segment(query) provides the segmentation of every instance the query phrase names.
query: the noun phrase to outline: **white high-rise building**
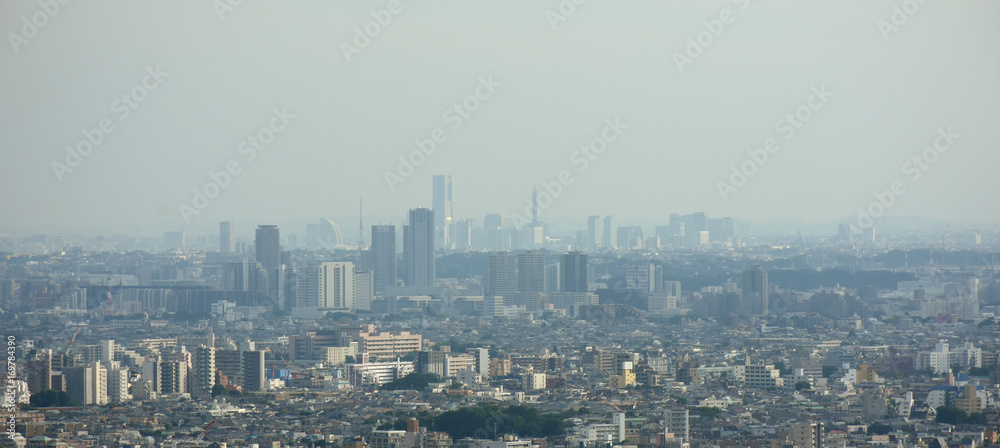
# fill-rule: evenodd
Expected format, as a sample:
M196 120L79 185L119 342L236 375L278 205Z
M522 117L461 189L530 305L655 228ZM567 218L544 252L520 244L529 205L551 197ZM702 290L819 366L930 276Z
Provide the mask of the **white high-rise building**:
M108 373L98 360L86 365L67 369L66 376L67 390L72 400L81 405L88 405L92 404L101 405L108 403Z
M101 340L99 345L100 347L100 361L105 365L110 365L111 361L114 361L115 344L115 340Z
M348 310L354 309L355 283L354 264L350 262L324 262L317 266L305 268L297 278L297 306L302 307L329 308Z
M193 397L209 397L215 384L215 348L202 345L194 349L193 354L192 386L191 393Z
M111 403L122 403L133 399L129 393L129 372L128 368L123 367L117 362L110 364L107 370L107 389L108 401Z
M352 310L359 310L370 311L372 302L374 295L374 290L373 273L370 271L363 271L361 272L355 272L354 295Z

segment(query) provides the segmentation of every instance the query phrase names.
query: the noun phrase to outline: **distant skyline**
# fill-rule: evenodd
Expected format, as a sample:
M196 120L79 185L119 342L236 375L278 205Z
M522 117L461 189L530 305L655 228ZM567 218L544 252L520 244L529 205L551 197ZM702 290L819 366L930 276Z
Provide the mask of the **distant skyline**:
M432 4L376 2L243 3L220 15L211 2L168 4L114 0L95 4L70 2L47 14L36 1L0 4L0 29L8 38L0 50L0 117L4 133L0 155L0 234L61 233L158 235L183 228L190 234L217 234L220 221L234 220L242 237L261 224L278 224L283 234L305 234L282 224L332 218L350 241L356 239L358 198L364 198L365 224L403 224L408 210L432 205L432 175L453 177L453 219L480 221L488 213L524 214L537 185L542 219L558 229L585 228L588 215L615 215L619 225L666 223L670 214L699 212L749 222L808 226L859 221L858 210L883 209L889 226L916 218L955 226L1000 224L1000 211L988 182L1000 160L1000 64L994 56L1000 37L1000 2L925 3L894 26L894 2L797 3L726 0L627 7L609 2L589 2L559 13L560 1L443 1Z

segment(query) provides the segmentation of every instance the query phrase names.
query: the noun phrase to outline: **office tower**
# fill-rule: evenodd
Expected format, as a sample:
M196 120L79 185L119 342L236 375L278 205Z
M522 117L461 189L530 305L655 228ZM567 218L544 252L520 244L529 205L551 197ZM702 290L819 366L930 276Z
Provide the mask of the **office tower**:
M615 216L609 215L604 218L602 241L602 245L604 249L616 249L618 241L617 238L617 220Z
M675 437L681 438L685 442L689 441L690 435L690 421L689 410L685 408L681 409L666 409L664 412L664 423L666 432L674 434Z
M769 301L767 272L763 270L762 265L755 265L743 273L742 286L742 290L744 301L750 300L750 305L751 313L755 315L767 315L769 311Z
M642 245L645 238L641 227L635 226L623 226L617 228L616 233L617 237L617 247L627 249L643 249Z
M452 249L452 240L450 232L453 223L453 210L452 179L452 175L433 175L433 197L432 204L434 215L435 236L437 244L436 248Z
M236 252L236 245L235 222L231 221L220 222L220 231L219 235L220 245L220 253L225 254L230 254Z
M561 292L588 292L588 278L587 255L580 252L568 252L560 256L560 287Z
M256 230L255 237L256 259L270 275L281 263L280 233L278 227L273 225L260 225Z
M271 225L261 225L256 229L255 238L255 251L256 259L264 268L268 276L268 297L273 292L277 292L280 283L278 269L282 262L282 252L280 244L280 234L277 226Z
M482 247L487 250L498 251L510 250L511 246L511 239L509 229L509 217L505 214L487 214L484 219L482 238Z
M728 218L712 219L707 219L707 229L710 235L711 241L727 244L731 243L734 237L734 223L733 218Z
M224 349L217 349L215 353L215 365L218 372L228 380L232 384L242 384L242 359L240 350Z
M215 384L215 373L216 369L215 356L215 348L202 345L194 349L193 354L192 386L191 391L192 397L210 397L212 389Z
M681 297L681 282L677 281L661 281L662 289L667 295L672 296Z
M186 244L184 231L169 231L167 232L163 232L164 250L185 250L185 244Z
M594 249L598 249L603 244L603 223L601 220L600 216L588 216L588 227L586 244L585 248L593 250Z
M545 279L545 257L543 253L537 250L530 250L517 255L518 284L517 285L518 292L525 293L542 293L546 292Z
M260 262L243 259L244 260L227 263L226 267L223 273L222 285L224 291L253 291L258 293L261 297L266 297L270 290L270 276Z
M435 246L434 231L434 212L425 208L410 209L409 216L409 224L404 227L404 267L406 286L435 286L435 265L434 250Z
M545 292L560 292L560 267L558 262L545 265Z
M347 262L325 262L315 266L305 268L297 278L297 306L302 307L332 308L349 310L353 307L355 281L353 263Z
M484 295L491 296L509 296L517 292L518 287L518 283L516 259L514 255L508 252L497 252L489 254L489 260L486 283L484 290Z
M472 247L472 220L466 219L456 223L455 227L456 231L453 240L455 250L463 252L471 251Z
M354 297L352 310L357 310L370 311L371 307L371 302L374 298L373 279L373 273L370 271L356 271L354 277L355 281L354 288Z
M87 365L66 369L67 392L69 393L71 400L80 405L88 405L92 404L101 405L108 403L107 386L107 371L98 360Z
M385 292L386 288L396 284L397 273L396 230L394 225L378 225L372 226L371 259L373 274L373 281L374 293L379 294Z
M253 392L265 390L267 387L265 376L265 357L263 351L243 351L242 357L243 390L246 392Z
M824 444L824 423L806 422L797 422L791 424L789 440L794 447L799 448L822 448Z
M656 274L658 265L653 264L636 265L628 266L626 270L626 288L640 290L647 293L653 292L657 290Z

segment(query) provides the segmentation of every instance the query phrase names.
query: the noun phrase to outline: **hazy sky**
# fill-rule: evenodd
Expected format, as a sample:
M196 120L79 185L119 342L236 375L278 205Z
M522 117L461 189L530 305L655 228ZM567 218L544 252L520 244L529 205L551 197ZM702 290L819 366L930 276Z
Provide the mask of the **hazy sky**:
M403 216L408 208L431 206L431 176L447 172L454 176L456 217L480 220L488 212L522 213L533 185L572 179L543 211L543 218L615 214L621 219L666 220L670 213L702 212L757 221L852 221L895 181L899 192L885 214L994 223L1000 218L993 181L1000 158L1000 1L916 2L857 0L816 1L738 0L640 2L548 0L398 2L392 14L389 1L245 1L229 9L227 1L71 1L57 8L26 0L0 3L0 29L7 37L0 51L0 233L107 227L154 234L175 228L213 232L220 220L263 223L312 218L354 216L363 195L367 216ZM417 150L415 139L446 138L412 173L398 172L399 160ZM239 171L215 197L196 205L192 196L228 165ZM721 186L741 164L756 170L735 192ZM770 137L776 145L764 163L754 162L746 151L763 146ZM581 145L603 148L602 134L611 141L583 167ZM274 139L261 150L240 143L255 135ZM100 130L101 143L88 152L84 130ZM373 35L345 57L345 50L366 27ZM88 155L67 161L67 146L79 147ZM808 119L791 129L785 115L797 113ZM911 159L922 154L934 161L916 169ZM386 172L401 176L391 188ZM184 216L181 203L199 212ZM615 119L625 126L605 129ZM830 96L809 98L822 89Z

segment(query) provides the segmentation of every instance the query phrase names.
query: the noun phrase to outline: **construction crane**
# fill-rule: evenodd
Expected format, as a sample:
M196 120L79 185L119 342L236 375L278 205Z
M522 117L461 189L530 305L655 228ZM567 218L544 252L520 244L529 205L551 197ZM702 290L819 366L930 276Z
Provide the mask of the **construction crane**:
M70 351L75 342L75 340L80 331L81 327L82 329L83 324L80 324L75 331L73 336L66 350L65 354L69 354Z
M202 440L203 440L205 436L211 427L217 422L214 418L204 429L202 433L198 436L197 440L201 441Z

